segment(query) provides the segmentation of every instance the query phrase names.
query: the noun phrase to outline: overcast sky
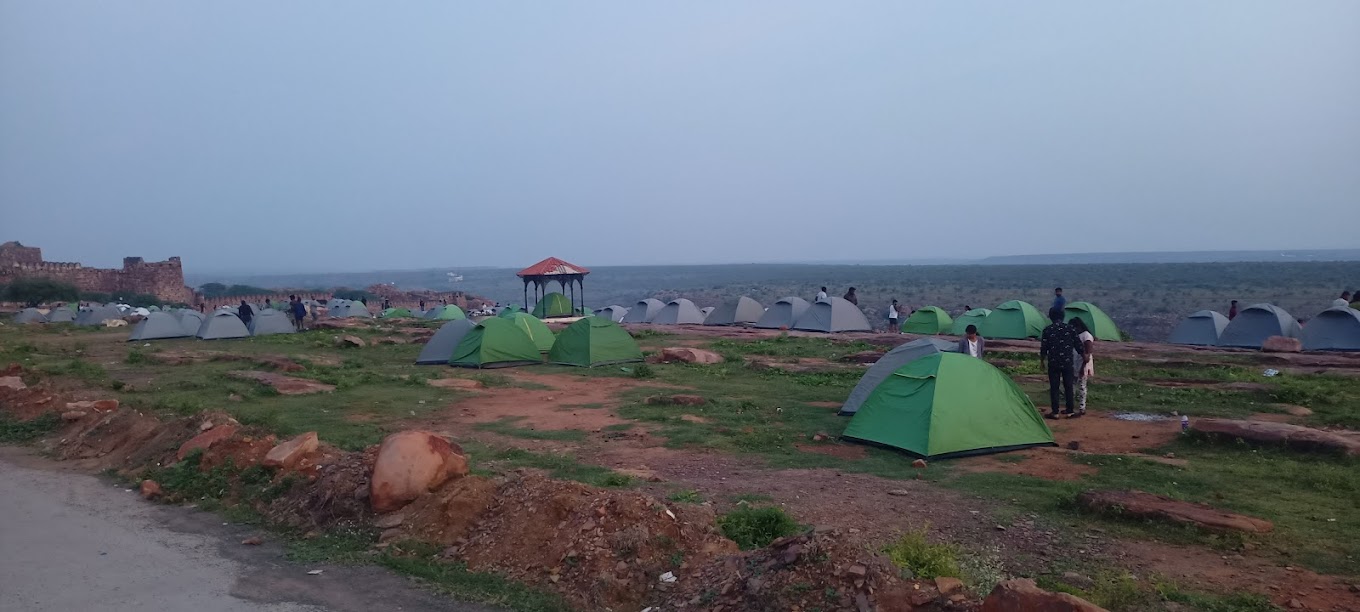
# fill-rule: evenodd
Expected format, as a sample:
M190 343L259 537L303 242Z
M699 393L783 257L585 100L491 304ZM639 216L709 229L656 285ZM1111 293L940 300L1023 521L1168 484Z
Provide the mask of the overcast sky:
M585 265L948 258L1030 253L1358 247L1360 238L1360 1L987 2L371 2L111 2L0 0L0 237L42 246L48 259L112 266L125 255L182 256L191 271L327 271L527 264L552 254Z

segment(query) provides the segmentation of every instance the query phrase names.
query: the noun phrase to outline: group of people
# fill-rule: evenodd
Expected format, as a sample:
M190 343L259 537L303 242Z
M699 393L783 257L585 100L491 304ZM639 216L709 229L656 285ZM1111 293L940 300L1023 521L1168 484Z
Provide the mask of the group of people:
M858 299L856 293L856 289L853 287L849 287L847 291L842 297L847 301L857 306L858 306ZM823 286L816 295L813 302L823 302L828 300L828 292L827 287Z
M1332 301L1329 308L1348 308L1360 310L1360 290L1354 291L1342 291L1338 298ZM1236 318L1239 313L1239 304L1238 300L1231 300L1227 315L1227 317L1230 321ZM1306 321L1299 319L1300 325Z
M310 318L314 323L319 316L315 304L309 308L297 295L290 295L288 305L283 310L297 331L303 331L307 329L307 319L310 311ZM255 315L253 308L243 299L237 308L237 315L245 325L249 326ZM264 304L264 309L275 309L274 303L267 297Z

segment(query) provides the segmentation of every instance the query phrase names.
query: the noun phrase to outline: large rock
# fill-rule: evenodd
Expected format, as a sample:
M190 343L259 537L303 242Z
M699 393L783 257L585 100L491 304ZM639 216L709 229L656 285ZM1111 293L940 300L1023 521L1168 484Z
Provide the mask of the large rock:
M661 356L663 361L679 361L689 363L712 364L721 363L723 360L722 356L714 352L705 350L682 347L671 347L662 349Z
M235 379L252 380L272 387L283 395L298 395L334 391L334 386L307 379L292 377L274 373L250 371L231 371L227 374Z
M237 432L238 428L235 424L228 423L220 426L216 426L195 436L182 444L176 454L176 460L182 460L191 453L196 450L206 451L214 445L230 438Z
M1195 526L1215 531L1238 531L1252 533L1267 533L1273 530L1273 524L1265 520L1223 511L1207 505L1177 500L1145 492L1132 491L1088 491L1080 494L1076 500L1083 507L1099 513L1141 519L1159 520Z
M263 462L263 466L285 469L293 469L308 454L316 451L319 446L319 440L316 432L307 432L275 446L266 454Z
M5 376L0 378L0 388L3 388L17 391L27 389L26 385L19 376Z
M387 436L378 450L370 486L370 499L373 510L379 514L398 510L413 500L450 479L464 476L469 473L469 464L461 449L433 432L415 430L401 432Z
M1281 336L1271 336L1264 341L1261 350L1265 352L1289 352L1296 353L1302 351L1302 344L1300 339Z
M362 347L366 347L366 342L362 339L356 336L350 335L342 335L337 340L337 345L341 346Z
M1240 440L1263 444L1284 446L1296 450L1337 452L1349 456L1360 456L1360 440L1321 430L1292 424L1272 422L1205 418L1192 421L1192 427L1195 432L1214 438L1231 441Z
M999 583L984 601L981 607L981 612L1107 612L1105 609L1070 594L1049 592L1039 588L1031 579L1013 579Z

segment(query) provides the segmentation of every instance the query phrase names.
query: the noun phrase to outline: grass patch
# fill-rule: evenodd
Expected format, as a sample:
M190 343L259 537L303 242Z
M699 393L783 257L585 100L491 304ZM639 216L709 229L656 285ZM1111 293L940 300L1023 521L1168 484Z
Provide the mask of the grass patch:
M146 352L136 348L134 348L129 350L127 355L124 360L124 363L130 365L139 365L153 362Z
M486 465L495 471L501 468L508 469L527 467L545 470L551 477L564 480L571 480L596 486L617 488L631 486L633 482L632 478L602 467L580 463L574 456L563 454L536 453L516 448L496 449L470 441L462 445L482 464Z
M1164 601L1177 603L1205 612L1276 612L1280 610L1264 596L1245 593L1238 593L1223 595L1215 595L1186 591L1171 583L1157 583L1154 588L1157 595Z
M796 534L803 528L780 508L771 506L758 508L742 507L719 517L717 521L719 528L725 536L737 543L742 550L749 550L765 546L779 538Z
M38 439L58 429L62 423L61 417L54 413L45 413L33 419L22 421L14 418L7 413L0 412L0 443L27 443Z
M479 424L474 427L479 430L522 439L564 441L582 441L586 439L588 432L573 429L557 430L539 430L517 426L516 423L520 422L525 417L505 417L497 421Z
M959 563L959 552L956 546L943 543L930 543L926 537L927 529L923 528L905 534L884 549L884 552L895 565L915 578L932 579L938 577L959 577L962 573Z
M311 563L355 564L369 561L370 557L366 554L377 541L378 533L370 529L337 529L309 538L296 538L289 541L286 551L287 558L291 561L304 564Z
M792 337L785 333L775 337L749 341L722 339L710 344L710 349L722 354L802 358L812 358L834 360L846 355L874 349L874 345L860 341L848 342L822 338L804 337Z
M697 504L703 501L701 494L696 490L685 490L670 494L667 499L671 502Z

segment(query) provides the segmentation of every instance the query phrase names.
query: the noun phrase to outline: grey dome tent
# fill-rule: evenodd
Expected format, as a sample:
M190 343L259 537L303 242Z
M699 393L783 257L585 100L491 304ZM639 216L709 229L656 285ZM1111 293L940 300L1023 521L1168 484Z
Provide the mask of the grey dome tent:
M1297 338L1301 332L1301 326L1289 313L1271 304L1263 303L1252 305L1241 311L1224 329L1219 341L1219 346L1260 349L1267 337L1278 336Z
M791 329L832 333L852 331L871 331L872 329L862 311L854 304L840 297L830 297L826 300L812 304L795 323Z
M187 332L181 324L180 318L171 313L153 311L144 319L134 325L127 341L132 341L187 337L192 336L194 332Z
M233 313L225 311L219 311L206 319L195 334L199 339L208 340L238 338L248 337L250 334L244 323Z
M769 307L755 324L756 328L768 329L791 328L810 306L809 302L800 297L790 296L779 299L773 306Z
M258 336L295 333L296 329L285 313L272 309L263 309L255 313L248 327L252 336Z
M415 362L418 365L448 365L455 349L468 331L475 327L475 323L466 319L451 320L443 325L439 329L426 343Z
M1325 310L1311 320L1304 326L1300 337L1305 351L1327 350L1350 351L1360 351L1360 310L1339 306Z
M117 319L122 319L123 315L122 311L115 306L104 305L106 306L96 306L79 314L76 320L76 325L95 326L101 326L106 320Z
M898 346L880 357L865 373L849 395L838 414L843 416L855 414L863 403L877 387L895 371L907 363L924 356L940 352L958 352L958 342L945 340L938 338L922 338Z
M701 314L707 319L708 315L710 315L715 309L715 307L708 306L710 307L704 307L700 309Z
M595 310L594 314L599 317L607 318L612 321L616 322L622 322L629 310L629 309L619 305L611 305L600 309Z
M17 324L34 324L47 322L47 316L35 308L24 308L14 316L13 322Z
M682 297L672 301L659 311L650 322L654 324L663 325L694 324L702 324L704 320L704 314L689 300Z
M196 336L198 330L207 317L202 313L197 311L187 309L183 309L174 313L177 317L184 332L184 337L191 337Z
M48 323L73 323L76 317L75 313L68 307L59 307L51 310L47 316Z
M742 296L733 300L726 302L708 314L704 321L704 325L747 325L756 323L765 313L764 307L758 302L746 296Z
M622 321L624 323L650 323L665 306L662 302L653 298L647 298L638 302L633 308L629 309Z
M1168 339L1169 343L1185 345L1204 346L1214 346L1218 344L1224 329L1229 323L1228 318L1222 314L1211 310L1204 310L1193 313L1174 328Z
M368 318L371 316L366 306L360 302L347 301L329 310L329 316L336 318Z

